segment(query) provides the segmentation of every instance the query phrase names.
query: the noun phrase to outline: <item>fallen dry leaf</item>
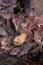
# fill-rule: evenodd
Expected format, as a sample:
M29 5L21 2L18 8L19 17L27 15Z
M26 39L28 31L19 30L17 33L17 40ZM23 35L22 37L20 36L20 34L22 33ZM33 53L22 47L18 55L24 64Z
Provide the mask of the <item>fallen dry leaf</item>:
M1 48L2 49L6 51L11 51L9 50L13 48L9 46L9 42L10 40L6 37L2 37L4 38L0 38Z
M40 31L35 31L34 34L34 38L36 42L41 44L43 40L42 41L43 35L43 30L38 30Z
M0 42L1 42L2 47L0 48L5 49L6 49L6 47L8 43L6 38L2 38Z
M40 43L41 42L41 38L39 32L40 31L35 31L34 34L34 38L37 43Z
M3 17L6 19L10 19L12 16L12 14L11 13L7 14L9 13L3 13L2 16Z
M26 23L21 23L21 25L24 29L25 26L26 28L28 24Z
M19 46L23 44L26 40L27 34L26 33L22 33L14 39L13 42L15 46Z
M10 55L17 55L20 50L20 48L18 47L16 48L15 48L11 50Z

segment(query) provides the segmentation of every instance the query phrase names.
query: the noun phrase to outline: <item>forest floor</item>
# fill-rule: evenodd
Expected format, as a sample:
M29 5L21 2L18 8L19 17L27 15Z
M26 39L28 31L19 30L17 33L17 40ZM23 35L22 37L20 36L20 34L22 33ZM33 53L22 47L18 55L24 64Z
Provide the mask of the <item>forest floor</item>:
M14 14L14 9L15 5L14 6L15 2L14 4L13 0L11 1L13 2L7 2L10 3L6 5L7 1L6 3L1 2L1 0L0 0L1 4L0 2L0 65L43 65L43 0L33 0L33 5L35 14L31 13L28 15L26 15L26 14L22 12L22 9L18 9L17 7L17 9L15 8L16 9L15 12ZM20 13L16 14L15 13L17 13L17 11Z

